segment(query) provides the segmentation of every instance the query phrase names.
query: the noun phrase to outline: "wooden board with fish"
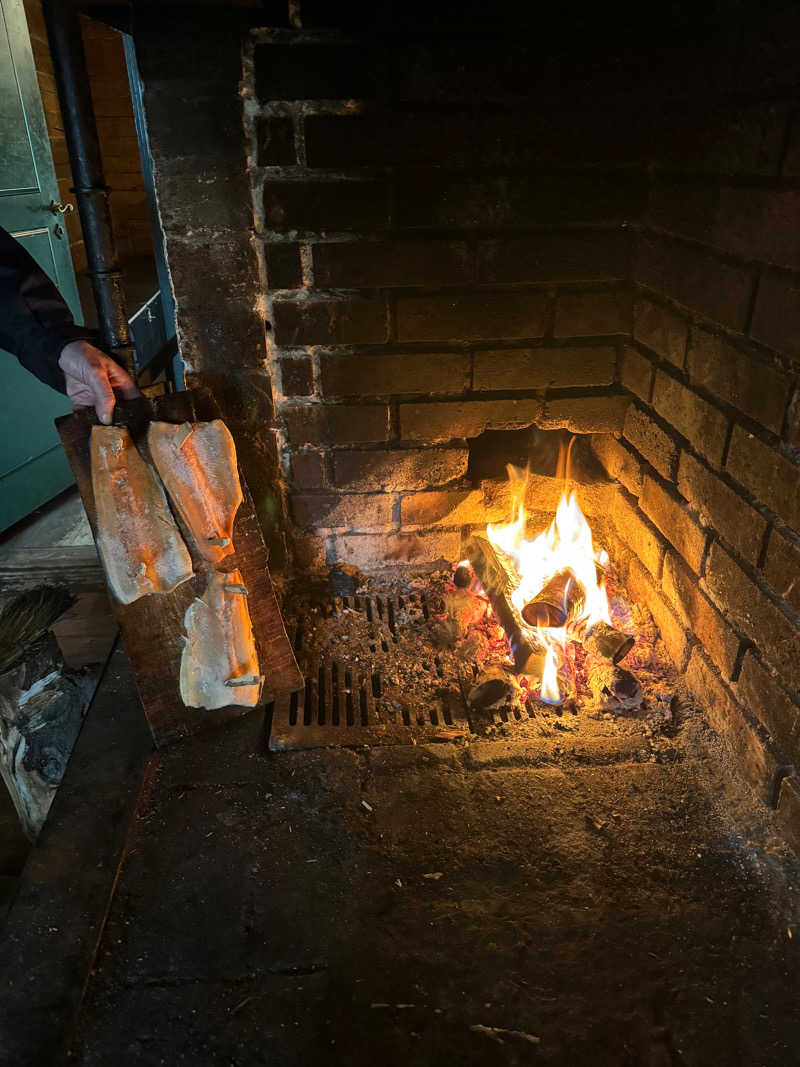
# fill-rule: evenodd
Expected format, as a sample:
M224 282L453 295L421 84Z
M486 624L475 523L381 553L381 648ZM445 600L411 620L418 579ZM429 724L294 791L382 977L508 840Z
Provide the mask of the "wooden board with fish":
M268 568L268 556L249 491L232 445L227 450L219 444L226 432L218 405L206 390L191 390L154 398L118 402L113 419L117 432L97 431L92 444L92 430L99 425L93 408L76 412L55 420L95 538L105 559L113 606L134 671L141 700L155 740L159 746L237 716L301 687L303 683L284 625ZM188 457L205 456L210 448L237 468L240 487L218 497L206 493L210 506L194 512L182 491L164 477L169 509L166 520L160 512L161 500L154 501L155 524L162 529L173 520L191 558L191 567L183 567L172 536L163 532L159 551L176 553L173 569L164 580L144 543L139 556L137 540L148 528L146 514L127 524L124 506L119 508L116 554L109 553L107 523L105 545L99 531L95 487L103 498L103 477L144 485L141 476L131 477L127 455L132 443L149 469L164 471L165 448L183 449ZM191 661L186 663L187 621L220 576L236 574L236 583L222 588L245 594L256 655L248 652L246 677L230 677L231 703L219 707L219 686L209 707L197 707L198 679L208 675L208 663L195 667L197 641L193 639ZM131 577L120 593L119 573ZM259 676L250 677L257 657ZM195 427L197 442L186 442ZM92 457L98 480L93 487ZM160 454L154 456L151 446L155 441ZM193 668L198 678L186 681ZM254 682L263 679L260 692Z

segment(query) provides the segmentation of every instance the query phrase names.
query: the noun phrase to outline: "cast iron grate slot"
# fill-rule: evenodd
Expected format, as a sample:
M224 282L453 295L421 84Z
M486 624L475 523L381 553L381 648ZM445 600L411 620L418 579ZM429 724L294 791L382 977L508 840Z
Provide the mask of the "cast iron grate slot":
M414 593L396 597L355 595L335 598L332 609L337 617L353 611L363 616L369 625L367 648L381 658L380 664L340 658L340 644L309 656L304 654L305 629L298 623L293 642L306 681L303 689L277 700L273 706L270 749L316 747L330 745L407 744L450 739L470 731L463 701L453 702L452 694L459 691L456 678L449 679L442 658L434 653L419 662L429 679L422 688L428 695L417 700L414 693L398 689L392 666L406 626L414 627L431 616L434 609L425 596ZM442 680L441 690L430 692L430 682ZM383 672L393 683L387 687ZM345 631L348 620L341 620Z
M332 659L313 664L304 689L277 700L273 707L270 748L274 750L335 745L386 744L407 744L450 739L468 732L469 726L465 716L454 714L452 708L438 708L433 704L411 706L382 698L383 684L379 672Z

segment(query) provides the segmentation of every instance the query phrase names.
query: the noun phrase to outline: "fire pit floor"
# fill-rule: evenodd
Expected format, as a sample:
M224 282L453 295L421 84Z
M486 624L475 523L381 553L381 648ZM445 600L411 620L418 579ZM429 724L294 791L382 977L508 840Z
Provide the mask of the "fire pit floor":
M81 1067L225 1067L330 1065L405 1067L503 1067L541 1062L566 1067L664 1067L751 1064L780 1067L798 1063L800 904L798 864L782 849L763 810L724 774L699 715L688 711L673 733L671 758L655 762L624 732L565 745L561 738L468 737L456 743L265 752L264 721L258 713L153 756L68 1060Z

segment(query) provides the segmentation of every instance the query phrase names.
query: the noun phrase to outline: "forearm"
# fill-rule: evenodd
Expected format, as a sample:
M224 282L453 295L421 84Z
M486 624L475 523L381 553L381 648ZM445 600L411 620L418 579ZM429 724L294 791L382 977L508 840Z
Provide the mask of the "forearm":
M63 348L73 341L93 338L93 332L75 324L71 313L57 289L22 246L4 230L0 229L0 346L15 355L23 366L46 384L59 391L66 392L64 377L58 362Z

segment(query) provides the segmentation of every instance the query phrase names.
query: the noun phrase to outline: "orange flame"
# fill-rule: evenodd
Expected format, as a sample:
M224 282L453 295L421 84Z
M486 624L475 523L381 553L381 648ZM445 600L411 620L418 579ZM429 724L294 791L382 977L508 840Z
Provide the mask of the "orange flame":
M531 540L526 537L526 515L525 498L528 475L509 467L514 503L515 520L506 524L488 524L487 532L488 539L514 562L520 581L510 598L518 612L539 593L554 575L566 569L571 570L585 591L585 602L579 619L570 620L570 625L587 628L599 621L610 622L608 601L601 572L608 561L607 553L595 549L590 528L579 506L575 491L563 493L554 519L549 528ZM557 703L562 699L558 682L558 667L563 661L567 638L566 627L538 629L539 638L545 644L546 654L540 697L548 702Z

